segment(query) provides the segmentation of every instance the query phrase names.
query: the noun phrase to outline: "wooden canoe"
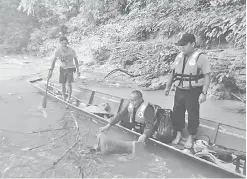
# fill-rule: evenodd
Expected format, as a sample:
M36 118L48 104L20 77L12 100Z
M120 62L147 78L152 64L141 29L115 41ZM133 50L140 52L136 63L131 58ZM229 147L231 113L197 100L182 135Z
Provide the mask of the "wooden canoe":
M91 113L83 109L88 106L97 106L103 103L107 103L110 107L108 113L114 115L118 113L129 100L118 97L98 92L83 88L73 90L72 101L74 101L70 104L62 100L60 87L58 85L50 83L49 85L48 96L68 105L73 108L77 110L83 114L103 123L107 123L109 119L105 117L106 113L104 114L96 113L98 112ZM202 119L200 121L200 126L198 130L197 136L205 135L209 137L211 145L215 145L217 146L226 148L231 151L236 155L245 155L246 147L245 149L246 140L245 135L246 131L245 130L208 120ZM245 178L245 166L240 169L235 168L234 163L230 168L223 165L217 165L213 163L194 156L195 155L184 153L179 146L175 147L171 145L163 143L151 137L148 142L153 144L158 145L169 151L176 153L182 157L187 157L205 166L210 167L218 172L222 172L231 178ZM38 79L31 79L27 81L37 88L42 92L45 92L45 88L46 86L45 81L40 78ZM134 135L139 136L140 134L126 128L118 124L117 123L116 127ZM184 136L189 135L184 132ZM181 145L185 142L182 140ZM240 172L235 172L238 170Z

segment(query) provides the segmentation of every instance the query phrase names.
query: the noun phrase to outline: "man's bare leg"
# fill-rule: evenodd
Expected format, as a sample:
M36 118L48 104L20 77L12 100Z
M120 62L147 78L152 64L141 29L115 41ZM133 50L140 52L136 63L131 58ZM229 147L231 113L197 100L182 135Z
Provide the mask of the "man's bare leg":
M70 102L72 93L72 83L67 83L68 91L68 97L67 101Z
M62 83L62 88L63 100L66 101L66 84L64 83Z
M189 148L188 149L192 148L193 144L193 135L189 135L186 143L185 144L185 148Z
M174 144L178 144L180 141L182 137L182 132L181 131L177 131L177 133L176 138L171 142Z

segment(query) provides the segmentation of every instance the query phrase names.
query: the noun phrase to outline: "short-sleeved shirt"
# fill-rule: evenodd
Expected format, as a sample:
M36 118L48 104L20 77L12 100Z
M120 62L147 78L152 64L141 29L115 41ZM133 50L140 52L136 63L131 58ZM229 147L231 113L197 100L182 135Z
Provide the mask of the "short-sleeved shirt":
M63 51L61 47L59 48L55 51L54 58L58 58L60 61L60 66L65 69L72 68L74 68L75 67L74 62L74 58L76 58L76 52L70 47L68 47L66 51Z
M199 69L200 68L202 72L202 74L206 75L205 74L211 73L211 67L210 62L208 58L205 54L201 54L198 59L197 64Z

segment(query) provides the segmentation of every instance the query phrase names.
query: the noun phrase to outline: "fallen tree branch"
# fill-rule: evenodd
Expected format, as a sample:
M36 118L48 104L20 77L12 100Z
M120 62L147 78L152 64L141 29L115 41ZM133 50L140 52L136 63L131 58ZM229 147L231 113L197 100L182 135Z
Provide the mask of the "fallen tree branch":
M117 68L119 69L115 69L108 73L104 78L105 80L108 76L112 75L112 74L117 72L118 71L122 72L132 77L136 77L141 75L133 75L128 72L129 71L124 70Z
M136 0L132 0L134 1L130 1L125 8L125 12L127 12L127 11L130 6L131 5L136 3Z
M0 129L0 131L8 132L13 133L21 134L28 135L32 134L45 132L54 131L62 130L67 129L71 129L74 127L69 127L71 128L64 128L50 129L38 131L35 131L27 133L15 131L4 129Z
M67 150L63 153L61 157L60 157L54 162L53 162L52 166L43 172L40 174L42 174L54 168L59 162L60 161L65 157L67 153L71 151L73 148L74 147L82 140L78 140L80 141L77 141Z
M59 161L60 161L65 157L67 153L75 147L81 140L80 138L78 141L77 141L66 151L64 153L61 157L54 162L53 161L53 166L51 167L53 167L59 163Z
M68 128L64 128L50 129L38 131L34 131L27 134L32 134L46 132L55 131L68 129L72 129L74 127L70 127Z
M77 131L76 132L76 140L79 140L79 137L81 140L80 135L80 131L78 123L73 113L74 112L70 112L71 115L75 123Z
M238 99L242 102L245 103L247 101L242 98L238 96L231 92L229 93Z
M0 129L0 131L8 132L11 133L15 133L20 134L29 135L31 133L26 133L15 131L4 129Z
M21 149L25 151L30 151L36 149L47 145L55 141L60 139L68 134L70 131L67 131L67 132L57 138L52 139L52 140L45 144L40 145L32 148L27 148Z
M78 142L81 142L83 137L84 137L89 134L89 131L85 134L77 141L72 145L69 147L69 149L64 152L61 157L60 157L54 162L53 162L52 166L43 172L40 174L42 174L54 168L67 154L78 144L80 143Z

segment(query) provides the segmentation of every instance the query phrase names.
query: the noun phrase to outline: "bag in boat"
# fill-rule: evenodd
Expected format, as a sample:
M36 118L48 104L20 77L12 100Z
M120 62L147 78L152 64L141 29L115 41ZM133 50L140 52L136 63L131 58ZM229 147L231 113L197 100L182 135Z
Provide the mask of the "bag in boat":
M200 152L209 148L209 142L210 140L208 136L198 136L196 141L194 142L193 147L195 153L196 153Z
M171 115L172 117L172 110L168 109L163 109L159 106L157 105L153 105L153 106L155 110L155 118L154 133L153 137L158 140L164 143L171 143L175 136L175 131L173 127L172 120Z
M143 154L144 150L144 144L136 141L126 141L109 139L105 133L103 132L102 132L98 134L97 139L97 143L96 150L101 152L103 154L117 154L130 153L133 155L139 155Z
M195 156L211 162L217 164L217 158L206 150L202 150L204 151L201 151L195 154Z

